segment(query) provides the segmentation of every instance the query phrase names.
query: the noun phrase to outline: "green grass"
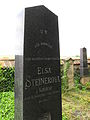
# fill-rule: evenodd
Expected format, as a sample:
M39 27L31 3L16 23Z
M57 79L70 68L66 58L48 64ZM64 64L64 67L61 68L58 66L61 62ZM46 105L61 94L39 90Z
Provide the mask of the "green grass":
M81 91L83 90L78 90L78 91L74 89L71 89L73 90L69 90L68 92L62 94L62 120L90 120L90 92L89 90L87 91L88 90ZM10 92L4 92L0 93L0 120L14 120L14 92L8 91Z
M8 91L10 92L1 92L0 95L0 120L14 120L14 92Z

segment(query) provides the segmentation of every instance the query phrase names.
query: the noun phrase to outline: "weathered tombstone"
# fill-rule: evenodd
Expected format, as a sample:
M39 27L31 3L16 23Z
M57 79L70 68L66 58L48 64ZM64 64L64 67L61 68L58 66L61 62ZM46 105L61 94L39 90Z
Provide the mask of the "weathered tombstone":
M72 58L68 59L67 61L69 65L67 72L68 81L68 85L69 89L73 88L74 86L74 63L72 62L74 62Z
M80 51L80 77L87 76L88 76L88 71L87 58L87 51L85 47L83 48L81 48Z
M80 78L81 76L80 81L83 85L86 85L89 81L90 83L90 77L88 73L88 69L87 58L87 52L86 48L81 48L80 51ZM87 86L87 88L88 88L88 87Z
M35 6L37 7L26 8L25 10L25 14L24 43L23 54L21 55L16 55L15 72L15 120L61 120L61 92L61 88L60 69L60 65L59 44L58 23L58 17L44 6Z

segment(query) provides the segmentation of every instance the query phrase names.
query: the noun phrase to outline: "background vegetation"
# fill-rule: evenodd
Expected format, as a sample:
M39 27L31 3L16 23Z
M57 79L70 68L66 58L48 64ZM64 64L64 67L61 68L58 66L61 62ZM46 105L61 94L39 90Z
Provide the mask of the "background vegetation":
M65 120L90 120L90 82L88 82L84 87L80 82L80 69L78 68L74 70L74 87L70 89L68 89L68 81L67 72L69 67L69 63L67 62L65 67L64 65L63 74L61 74L62 82L62 119Z
M14 92L10 91L8 92L0 92L0 120L14 120Z
M0 92L14 91L14 76L15 68L13 67L14 68L10 67L9 68L7 67L2 68L0 65Z
M10 68L6 67L2 68L0 65L0 120L14 120L14 76L15 68L9 67Z

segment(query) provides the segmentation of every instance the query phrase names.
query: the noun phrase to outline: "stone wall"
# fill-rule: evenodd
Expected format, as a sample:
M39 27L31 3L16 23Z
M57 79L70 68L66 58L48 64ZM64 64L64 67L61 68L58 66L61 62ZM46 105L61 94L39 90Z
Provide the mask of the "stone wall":
M61 77L63 74L63 68L66 62L68 61L70 65L68 70L67 75L69 80L68 83L70 89L74 84L74 71L76 70L80 70L80 58L64 58L66 59L61 59L61 72L62 70ZM4 56L6 57L1 56L0 59L0 65L3 67L14 67L15 65L15 56ZM90 73L90 59L88 59L88 65L89 75ZM81 81L84 85L85 81L89 81L84 79L86 78L82 79Z
M80 58L76 58L72 59L73 58L66 58L68 59L64 59L60 60L63 62L61 62L62 66L64 66L66 62L69 62L70 65L68 71L67 70L68 82L68 87L71 88L74 86L74 70L76 73L76 70L79 75L80 73ZM90 82L90 59L89 57L87 61L88 65L88 72L89 70L87 78L83 77L85 78L81 78L80 82L84 85L88 82ZM62 68L63 68L64 67L62 67Z
M5 57L1 56L0 59L0 65L3 67L14 67L15 65L15 57L13 56L7 56Z

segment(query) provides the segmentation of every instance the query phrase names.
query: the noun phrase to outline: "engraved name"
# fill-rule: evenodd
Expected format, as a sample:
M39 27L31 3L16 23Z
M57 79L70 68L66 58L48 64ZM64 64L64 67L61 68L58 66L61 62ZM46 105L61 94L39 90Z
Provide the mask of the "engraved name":
M48 76L42 77L42 75L48 75L49 73L49 76L52 72L51 67L45 67L45 68L40 66L38 67L37 68L37 72L38 78L31 78L31 76L30 75L26 75L26 79L25 82L26 80L25 85L25 89L27 89L33 87L39 87L39 86L51 84L60 83L60 76L54 76L50 77Z
M49 68L37 67L37 73L38 75L47 74L51 73L51 68L49 66Z
M60 76L44 77L41 77L37 79L38 78L33 79L32 80L30 76L26 76L25 89L27 89L33 87L38 87L44 85L48 85L58 83L60 83Z

